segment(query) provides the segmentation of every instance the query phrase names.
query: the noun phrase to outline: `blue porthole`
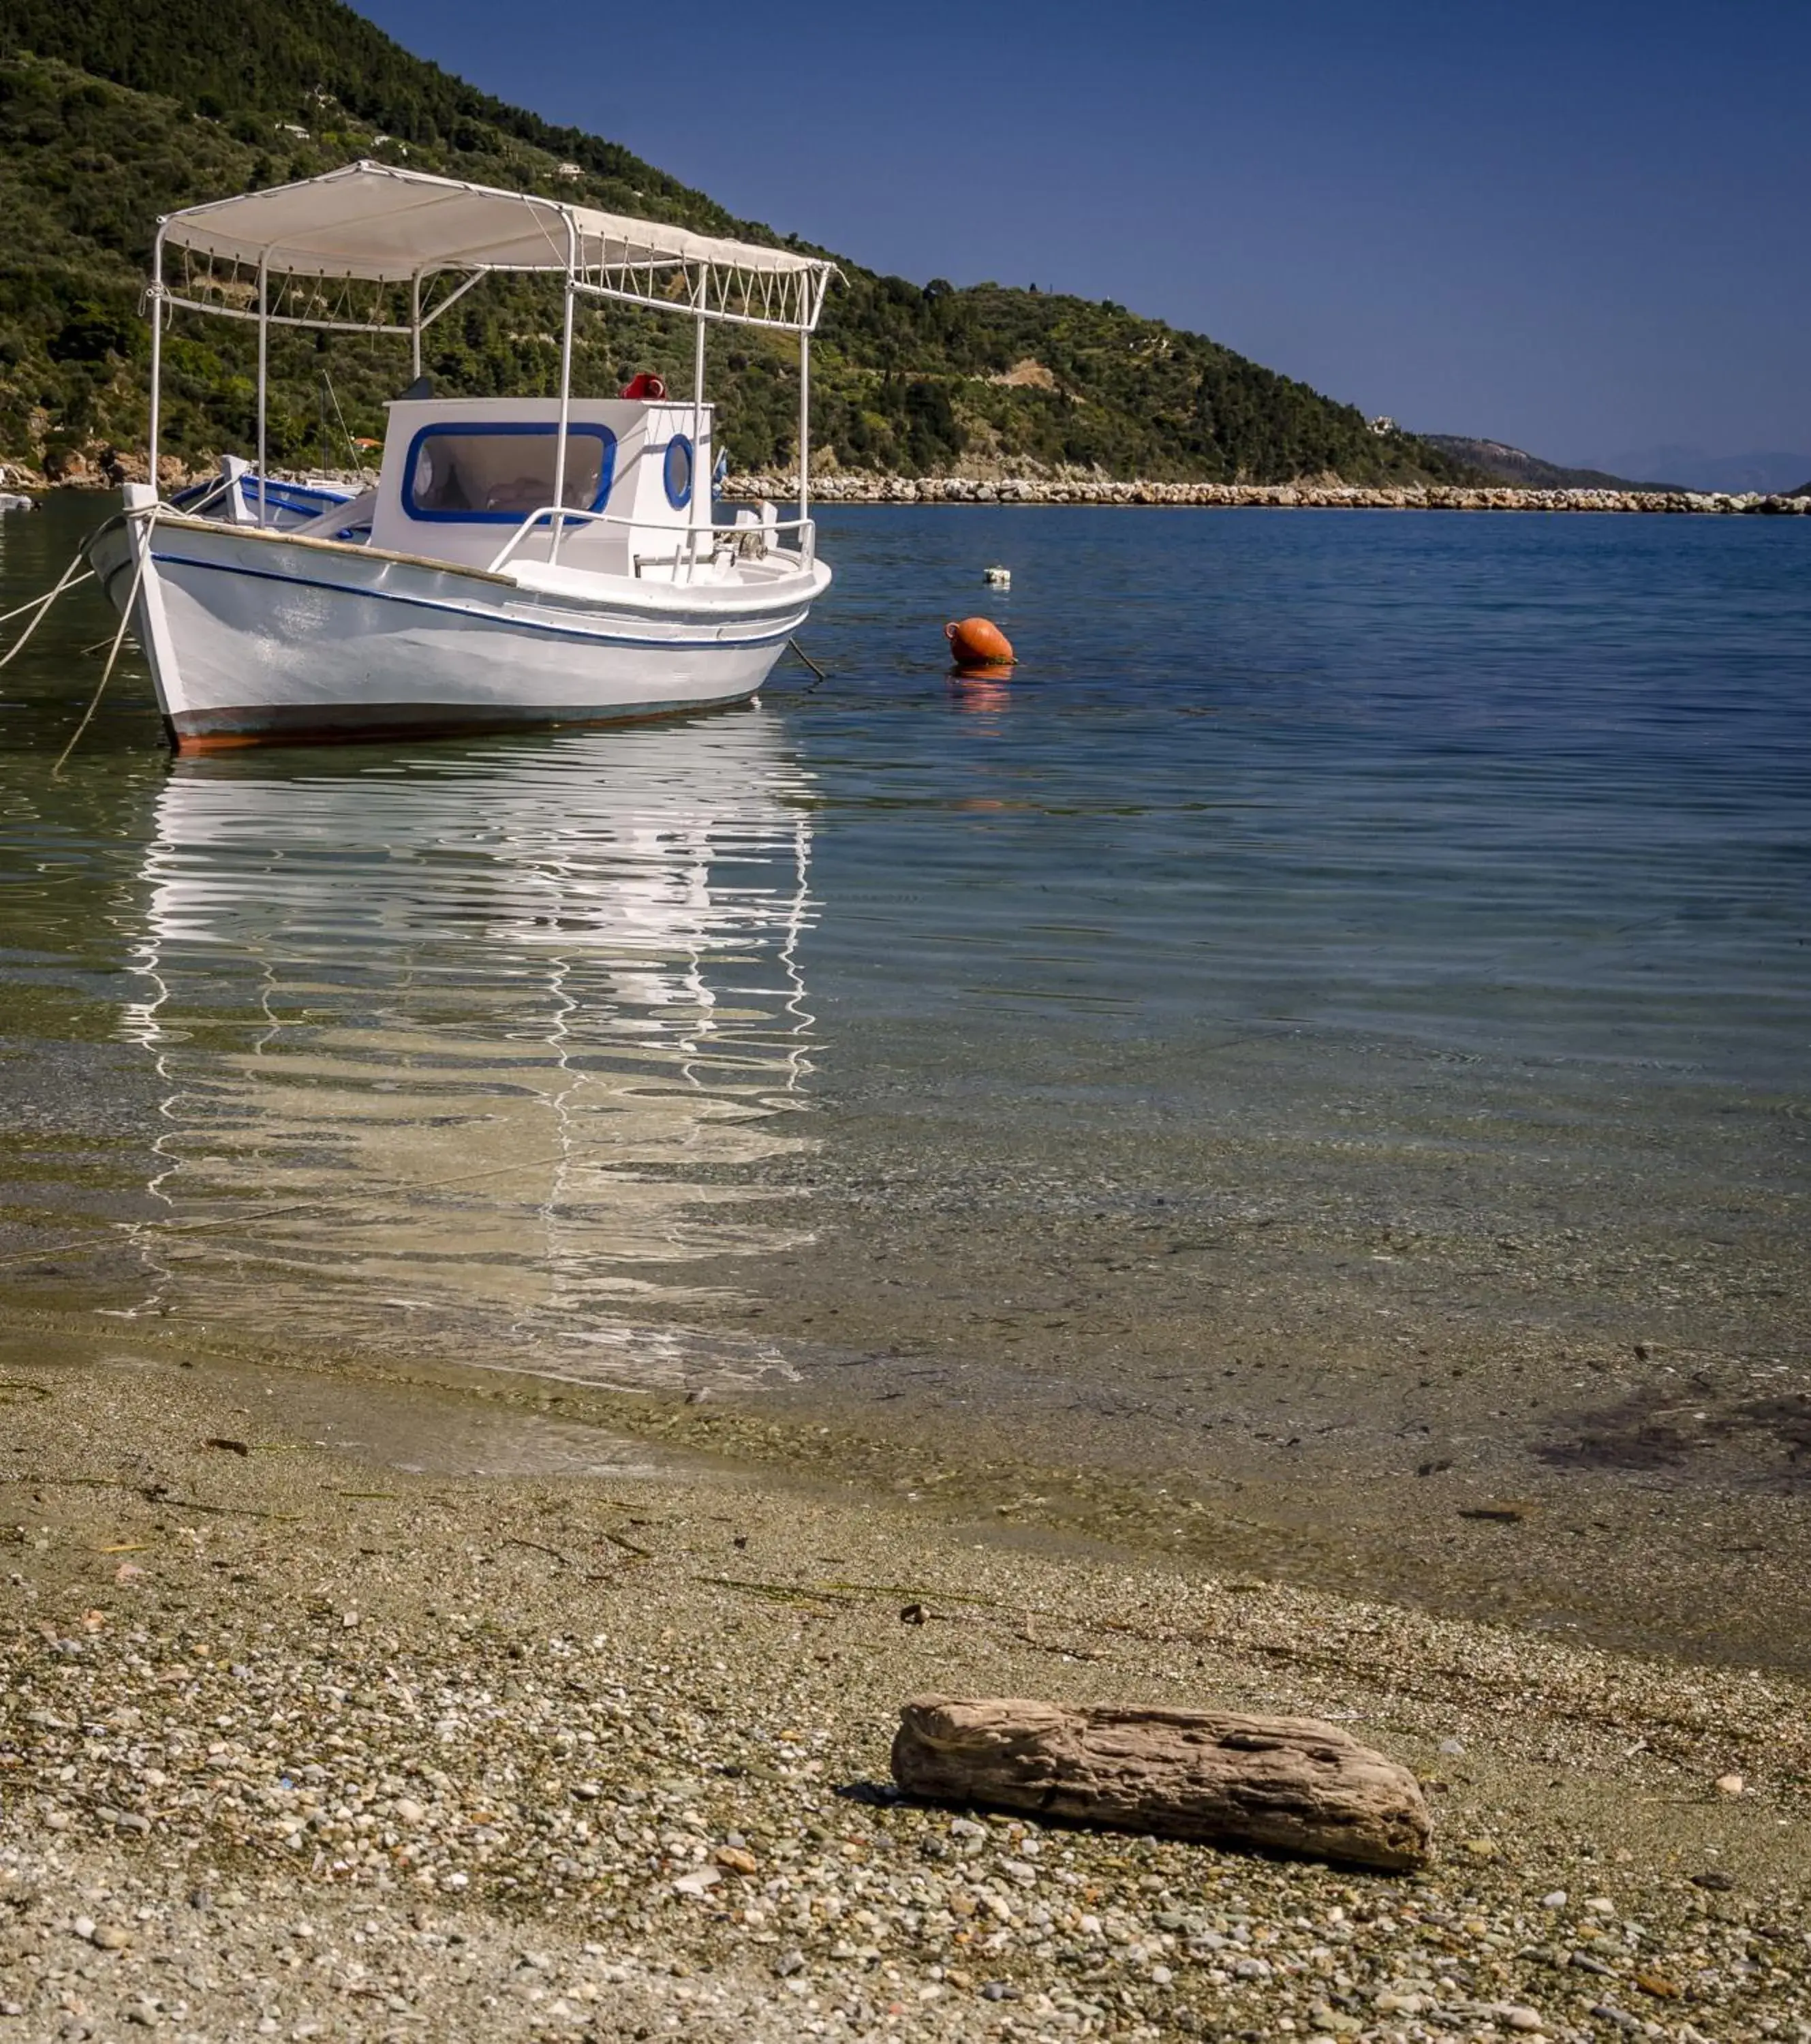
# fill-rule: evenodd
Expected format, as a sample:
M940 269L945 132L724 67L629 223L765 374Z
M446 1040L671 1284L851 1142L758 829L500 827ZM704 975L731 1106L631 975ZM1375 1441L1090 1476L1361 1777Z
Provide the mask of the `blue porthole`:
M667 443L663 461L663 478L665 491L669 504L675 509L682 509L690 503L692 494L694 466L694 451L691 441L684 436L677 435Z

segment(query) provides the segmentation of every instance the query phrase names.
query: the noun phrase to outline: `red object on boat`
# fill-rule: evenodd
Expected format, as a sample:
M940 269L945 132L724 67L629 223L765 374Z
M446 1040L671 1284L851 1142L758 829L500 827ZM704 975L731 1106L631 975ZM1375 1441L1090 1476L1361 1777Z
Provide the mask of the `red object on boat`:
M621 390L620 394L625 399L643 402L654 402L665 398L667 392L663 380L657 373L641 372L634 376Z
M986 618L974 617L945 624L945 632L959 668L998 667L1013 665L1015 658L1012 645L997 626Z

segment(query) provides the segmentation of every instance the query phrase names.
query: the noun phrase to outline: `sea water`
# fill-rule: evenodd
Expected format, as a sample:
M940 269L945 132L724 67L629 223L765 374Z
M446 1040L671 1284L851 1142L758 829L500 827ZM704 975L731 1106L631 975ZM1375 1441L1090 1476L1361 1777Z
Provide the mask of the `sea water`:
M0 678L0 986L7 1102L0 1289L11 1301L375 1356L446 1354L590 1382L729 1390L1011 1424L1052 1459L1149 1464L1234 1404L1254 1442L1340 1430L1360 1458L1391 1431L1352 1388L1422 1386L1486 1350L1578 1394L1612 1354L1720 1358L1803 1386L1805 1155L1811 1086L1811 521L1770 518L994 509L827 510L819 544L837 579L802 637L825 679L788 655L756 708L660 727L167 759L142 667L129 661L63 770L52 766L98 676L109 616L83 591ZM50 581L101 505L69 498L0 524L6 603ZM1009 675L952 677L943 624L990 615L1019 651ZM1267 1356L1269 1389L1221 1389Z

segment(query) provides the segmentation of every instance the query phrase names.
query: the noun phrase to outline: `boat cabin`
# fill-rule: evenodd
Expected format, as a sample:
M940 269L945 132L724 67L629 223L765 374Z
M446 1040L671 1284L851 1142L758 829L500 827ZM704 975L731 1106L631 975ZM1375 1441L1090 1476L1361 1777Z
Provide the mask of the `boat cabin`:
M486 567L521 536L509 557L529 562L549 559L561 403L553 398L402 399L390 405L380 478L370 509L372 546L465 567ZM710 495L712 407L682 402L571 398L567 409L563 505L575 515L563 523L557 559L562 568L659 579L689 578L693 563L704 569L714 551Z

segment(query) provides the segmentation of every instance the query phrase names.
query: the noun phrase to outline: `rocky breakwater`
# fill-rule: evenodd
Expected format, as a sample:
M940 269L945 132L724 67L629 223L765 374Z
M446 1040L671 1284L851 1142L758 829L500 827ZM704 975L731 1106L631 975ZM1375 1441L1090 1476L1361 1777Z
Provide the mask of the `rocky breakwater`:
M1811 515L1811 497L1649 490L1542 490L1500 486L1358 486L1310 482L1264 485L1117 480L1098 476L1009 477L991 481L959 476L909 478L839 471L813 478L813 498L824 504L1000 504L1490 511ZM782 501L796 497L797 476L770 472L730 478L723 492L729 500Z

